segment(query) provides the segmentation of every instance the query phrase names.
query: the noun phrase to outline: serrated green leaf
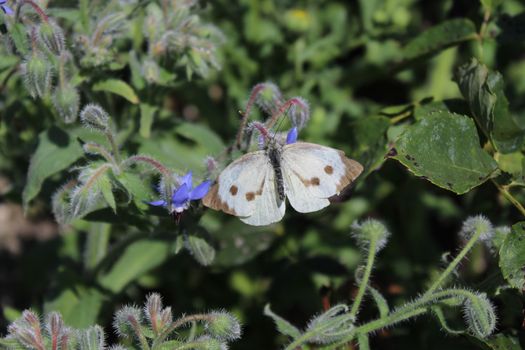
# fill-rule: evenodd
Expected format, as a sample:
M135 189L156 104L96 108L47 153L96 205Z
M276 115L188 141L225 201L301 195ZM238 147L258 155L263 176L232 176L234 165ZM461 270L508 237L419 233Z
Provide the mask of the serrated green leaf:
M119 95L123 97L132 103L135 104L139 103L139 99L132 87L125 82L121 80L113 79L110 79L96 83L93 87L93 91L104 91L112 93Z
M485 65L479 63L476 59L472 59L470 62L460 67L457 72L455 79L459 87L462 94L468 103L472 114L483 131L492 141L496 149L502 153L508 153L516 151L522 146L525 139L525 131L523 125L509 113L508 106L508 101L504 93L503 78L499 72L490 71Z
M141 136L145 138L149 138L151 133L151 127L153 123L154 117L158 109L157 107L146 104L140 104L140 127L139 132Z
M272 318L276 325L278 331L282 334L289 336L293 339L298 338L302 333L294 326L286 320L273 312L270 307L270 304L266 304L264 310L264 315L268 316L268 317Z
M423 32L409 42L403 49L403 58L406 60L411 60L429 55L464 41L473 39L477 35L476 31L476 27L472 21L462 18L458 18L445 21Z
M30 201L40 192L43 182L50 176L65 169L81 157L84 154L82 148L75 138L75 132L70 132L69 134L65 131L57 127L53 127L48 130L42 132L39 136L38 146L36 151L31 158L26 185L23 192L23 204L26 209Z
M499 251L499 265L504 277L511 287L521 290L524 286L525 282L525 274L524 270L525 266L525 221L521 221L513 225L509 234L507 234Z
M103 294L96 289L78 285L61 290L53 299L45 301L44 306L44 312L48 313L52 311L56 311L60 312L65 323L70 326L80 328L88 327L96 322L101 308L105 298Z
M150 239L142 239L133 242L113 252L112 256L117 257L113 264L102 269L98 275L97 280L101 286L115 293L120 292L126 285L140 277L140 276L163 263L169 256L171 243L165 241Z
M459 194L465 193L484 182L493 175L497 168L497 164L480 146L476 128L473 121L466 116L445 112L437 112L424 118L408 128L400 137L396 143L397 154L394 158L398 160L417 176L424 177L436 185Z

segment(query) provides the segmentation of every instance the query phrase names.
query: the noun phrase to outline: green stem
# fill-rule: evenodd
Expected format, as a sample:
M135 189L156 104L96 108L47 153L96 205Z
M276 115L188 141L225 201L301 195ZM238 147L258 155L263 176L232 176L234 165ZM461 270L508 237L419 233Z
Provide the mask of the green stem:
M437 280L433 283L429 289L425 292L424 296L432 294L443 282L457 266L460 262L472 248L479 238L483 230L477 230L472 236L464 247L456 257L441 274Z
M121 160L121 159L118 146L117 145L113 132L110 130L109 130L105 132L105 135L109 142L111 146L113 153L113 155L117 164L120 164Z
M370 242L370 245L368 251L368 256L364 274L360 284L358 292L351 309L350 314L355 317L357 314L364 295L368 286L368 283L371 273L375 259L376 251L377 239L373 238Z
M525 215L525 209L521 203L503 186L499 185L495 180L491 180L503 196L517 208L524 217Z

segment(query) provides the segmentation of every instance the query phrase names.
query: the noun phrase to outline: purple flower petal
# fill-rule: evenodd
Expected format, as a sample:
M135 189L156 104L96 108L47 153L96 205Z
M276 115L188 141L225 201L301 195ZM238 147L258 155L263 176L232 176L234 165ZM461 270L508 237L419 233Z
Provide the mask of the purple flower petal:
M14 12L9 6L5 5L1 5L1 7L5 14L9 15L13 15L14 13Z
M184 184L186 184L187 188L190 189L192 188L192 172L191 170L181 178L181 186Z
M211 185L211 181L207 180L206 180L193 189L189 194L189 199L192 200L196 200L201 199L207 194L209 190Z
M176 191L174 191L172 198L172 202L176 207L180 206L189 200L189 194L190 190L188 186L186 184L182 184Z
M288 133L287 135L286 144L291 144L296 142L298 137L298 132L297 127L293 127Z
M147 203L153 206L166 206L166 201L162 200L159 200L155 201L149 202Z

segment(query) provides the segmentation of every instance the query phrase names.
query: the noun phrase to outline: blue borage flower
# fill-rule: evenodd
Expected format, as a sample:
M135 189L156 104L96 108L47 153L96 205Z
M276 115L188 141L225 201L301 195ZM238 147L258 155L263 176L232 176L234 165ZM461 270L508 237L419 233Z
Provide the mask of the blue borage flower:
M181 213L188 208L191 200L199 200L203 198L209 190L211 185L211 181L207 180L203 182L194 188L193 189L192 176L192 172L190 171L180 179L180 184L178 188L174 189L171 198L171 212ZM168 203L164 200L159 200L155 201L149 202L150 205L168 207Z
M13 15L14 13L14 11L7 5L7 0L0 0L0 7L5 14L9 15Z
M288 133L287 135L286 144L291 144L296 142L298 137L298 129L297 127L293 127Z

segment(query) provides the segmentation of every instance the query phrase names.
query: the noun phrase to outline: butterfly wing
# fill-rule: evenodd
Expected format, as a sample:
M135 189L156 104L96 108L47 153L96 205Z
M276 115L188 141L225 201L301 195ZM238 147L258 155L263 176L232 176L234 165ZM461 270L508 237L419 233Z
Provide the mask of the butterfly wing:
M283 217L285 209L284 201L278 201L274 171L264 151L257 151L245 155L228 165L220 174L217 182L203 199L203 205L216 210L221 210L232 215L239 216L243 222L253 225L266 225L278 221Z
M329 205L329 198L339 193L359 176L363 169L362 165L355 161L346 157L342 151L312 143L297 142L283 147L281 163L285 185L285 192L293 208L299 212L311 212L319 210Z

